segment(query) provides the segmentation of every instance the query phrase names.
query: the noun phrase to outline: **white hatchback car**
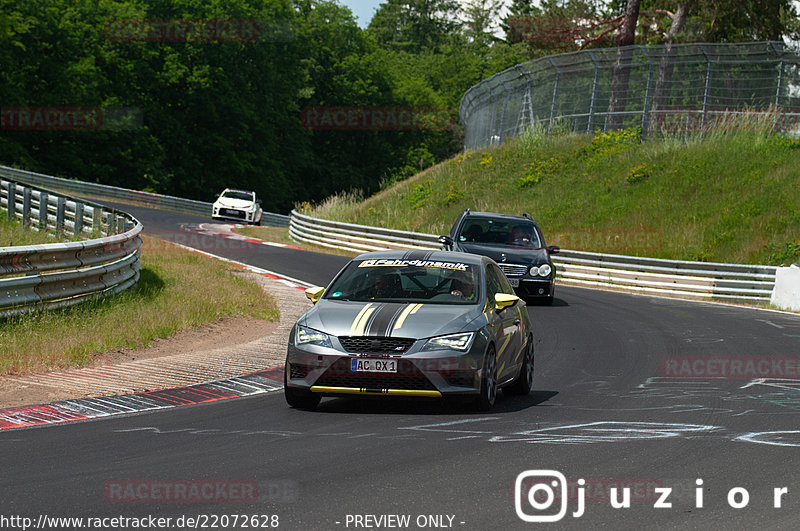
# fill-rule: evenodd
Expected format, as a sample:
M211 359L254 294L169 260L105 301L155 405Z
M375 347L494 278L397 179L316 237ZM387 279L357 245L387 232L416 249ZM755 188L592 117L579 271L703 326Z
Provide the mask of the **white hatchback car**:
M255 192L230 189L225 189L214 203L212 209L212 218L222 220L230 220L257 225L261 224L262 215L261 200L256 198Z

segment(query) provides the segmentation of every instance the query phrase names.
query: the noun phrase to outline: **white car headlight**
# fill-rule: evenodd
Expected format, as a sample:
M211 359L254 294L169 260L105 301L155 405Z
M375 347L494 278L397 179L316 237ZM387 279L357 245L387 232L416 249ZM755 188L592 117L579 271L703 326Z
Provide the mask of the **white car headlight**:
M548 264L544 264L540 266L539 265L538 272L539 276L546 277L550 275L552 270L551 266Z
M296 328L295 341L296 345L313 344L330 348L331 344L329 335L323 332L303 326L299 325Z
M532 266L529 270L529 274L532 276L536 276L539 274L539 270L537 266Z
M474 336L474 332L467 332L434 337L429 340L426 346L426 350L437 350L450 349L454 350L465 351L470 347Z

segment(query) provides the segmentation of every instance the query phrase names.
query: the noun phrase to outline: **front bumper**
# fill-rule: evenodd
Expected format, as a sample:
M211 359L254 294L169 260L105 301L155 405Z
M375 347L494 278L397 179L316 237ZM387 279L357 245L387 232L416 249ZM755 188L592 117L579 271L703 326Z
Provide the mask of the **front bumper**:
M446 395L466 395L479 393L485 341L474 341L471 349L466 352L445 350L408 352L402 355L378 354L362 354L338 351L337 349L310 345L296 346L292 341L288 347L286 364L287 386L324 395L369 395L408 396L437 398ZM352 370L351 365L353 358L397 359L397 373L357 372ZM425 343L422 339L416 343Z
M212 219L230 220L233 221L246 222L250 223L254 221L256 212L252 211L242 210L227 208L219 208L215 207L212 211Z
M519 285L514 288L515 293L522 298L541 298L552 297L554 294L554 280L549 278L516 277L519 281Z

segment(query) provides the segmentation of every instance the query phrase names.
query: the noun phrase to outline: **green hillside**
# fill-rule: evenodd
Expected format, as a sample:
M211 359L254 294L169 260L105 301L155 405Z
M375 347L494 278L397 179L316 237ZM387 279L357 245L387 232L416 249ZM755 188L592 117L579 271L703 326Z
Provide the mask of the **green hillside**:
M448 232L457 215L465 209L531 214L543 229L547 243L573 249L677 259L745 263L790 263L800 261L800 141L769 132L752 118L686 139L676 136L642 139L638 130L592 135L561 134L548 136L536 128L501 146L461 154L363 200L358 194L339 194L316 206L300 205L306 212L319 217L354 223L440 234Z

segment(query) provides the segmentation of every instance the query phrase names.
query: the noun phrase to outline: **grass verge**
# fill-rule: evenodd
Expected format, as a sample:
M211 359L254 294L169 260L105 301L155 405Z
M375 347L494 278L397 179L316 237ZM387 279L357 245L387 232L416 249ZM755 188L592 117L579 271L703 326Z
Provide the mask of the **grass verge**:
M20 223L8 221L6 210L0 210L0 247L11 246L19 246L43 244L70 241L68 237L57 237L51 234L34 230L26 230Z
M216 321L227 316L239 315L272 321L280 317L275 302L258 284L229 273L239 269L217 260L201 256L155 238L143 236L140 279L135 287L109 298L55 311L42 311L0 321L0 375L35 372L90 365L96 355L117 348L136 348L148 345L153 339L168 337L180 330Z
M766 124L752 123L747 116L729 121L724 128L687 138L671 136L643 139L637 129L607 134L549 136L535 129L503 145L459 155L365 199L356 194L340 194L305 212L325 219L445 235L460 212L466 209L514 213L530 212L544 230L547 243L573 249L674 259L782 265L800 261L800 141L770 132Z

